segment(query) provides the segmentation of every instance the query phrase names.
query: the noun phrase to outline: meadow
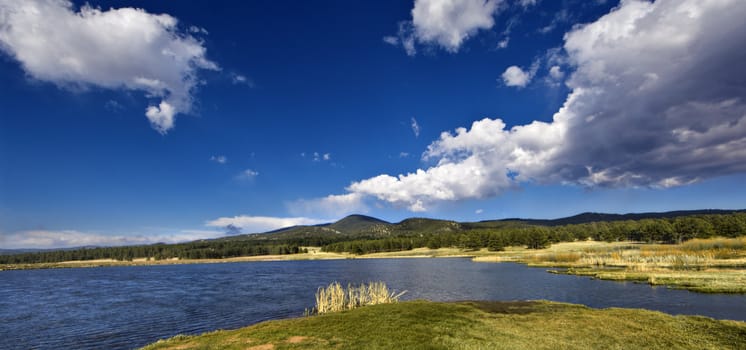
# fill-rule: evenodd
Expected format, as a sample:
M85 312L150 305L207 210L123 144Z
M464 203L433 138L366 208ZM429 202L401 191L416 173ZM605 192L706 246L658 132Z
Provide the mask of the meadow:
M632 281L708 293L746 293L746 236L737 238L722 238L694 239L678 244L645 244L634 242L617 242L611 243L590 241L555 244L545 249L533 250L514 247L508 248L501 252L475 257L474 261L485 262L496 262L509 261L525 263L530 266L562 268L550 272L588 276L606 280Z
M697 316L675 316L646 310L613 308L598 310L579 305L542 301L491 302L471 301L448 303L423 301L397 302L395 297L384 303L369 306L343 307L338 312L328 311L300 318L265 322L241 329L216 331L196 336L181 335L149 345L144 350L167 349L251 349L256 350L279 349L553 349L625 348L668 349L746 349L746 322L726 321ZM336 283L317 292L317 311L319 295L329 289L338 291L341 298L355 288L345 290Z

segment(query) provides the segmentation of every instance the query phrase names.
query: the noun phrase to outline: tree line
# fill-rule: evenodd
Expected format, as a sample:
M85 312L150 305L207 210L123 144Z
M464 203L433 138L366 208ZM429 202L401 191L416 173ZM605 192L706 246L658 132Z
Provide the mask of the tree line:
M670 218L585 223L551 227L545 226L475 229L458 232L431 234L423 233L413 236L348 241L329 244L322 247L322 251L361 254L408 250L425 247L433 249L449 247L471 250L486 248L493 251L503 250L506 246L526 246L533 249L543 248L553 243L579 241L591 239L610 242L627 240L651 243L656 242L673 244L696 238L709 238L714 236L735 237L746 235L746 213L736 213L725 215L701 215Z
M123 261L130 261L143 258L157 260L174 259L214 259L247 256L294 254L304 251L299 245L272 242L272 243L248 240L225 240L223 241L200 241L177 244L160 244L133 246L85 248L6 255L0 255L0 264L45 263L68 261L81 261L103 259L111 259Z
M323 251L359 254L408 250L424 247L432 248L451 247L467 250L486 248L497 252L508 246L526 246L533 249L543 248L553 243L579 241L591 239L610 242L626 240L648 242L678 243L695 238L707 238L715 236L734 237L746 235L746 212L723 215L697 215L684 217L583 223L560 226L510 226L498 228L471 228L439 233L424 232L409 232L398 236L379 238L373 235L353 238L336 236L328 237L315 236L280 239L266 239L261 234L238 239L208 240L177 244L159 244L135 246L86 248L5 255L0 255L0 264L43 263L80 260L113 259L123 261L146 258L155 260L168 259L215 259L246 256L292 254L305 251L302 246L321 246Z

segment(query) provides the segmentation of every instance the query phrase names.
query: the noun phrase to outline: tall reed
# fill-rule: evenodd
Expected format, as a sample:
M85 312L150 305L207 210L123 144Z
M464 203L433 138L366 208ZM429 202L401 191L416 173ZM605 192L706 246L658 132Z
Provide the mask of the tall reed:
M339 282L335 282L326 287L319 287L315 295L316 303L314 311L318 314L348 310L363 306L390 303L396 303L399 299L406 291L397 294L395 291L390 291L384 282L372 282L368 284L363 283L358 286L349 284L345 290Z

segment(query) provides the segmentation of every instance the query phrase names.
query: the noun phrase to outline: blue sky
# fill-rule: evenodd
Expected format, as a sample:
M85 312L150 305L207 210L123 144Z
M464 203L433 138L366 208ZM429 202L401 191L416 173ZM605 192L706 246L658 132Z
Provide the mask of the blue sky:
M247 232L259 232L288 225L327 222L358 212L394 222L417 215L465 221L514 217L555 218L588 211L621 213L689 209L746 207L746 72L739 67L746 53L746 4L740 1L602 1L496 0L340 1L285 3L274 1L192 1L186 2L0 0L0 248L51 247L169 242L221 236L229 223Z

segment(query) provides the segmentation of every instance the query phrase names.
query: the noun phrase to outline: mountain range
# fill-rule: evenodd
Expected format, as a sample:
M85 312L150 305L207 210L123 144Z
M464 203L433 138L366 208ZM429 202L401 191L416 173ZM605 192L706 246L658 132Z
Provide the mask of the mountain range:
M556 226L597 222L669 218L694 215L704 215L727 214L738 212L746 212L746 209L734 210L703 209L679 211L615 214L586 212L573 216L555 219L535 219L513 218L472 222L464 222L427 218L409 218L397 223L391 223L377 218L357 214L348 216L336 222L316 225L302 226L293 226L263 233L244 234L220 238L219 240L251 239L272 240L317 239L332 241L347 239L381 238L385 237L413 235L425 232L430 233L439 233L452 232L470 229L478 229L535 226Z

